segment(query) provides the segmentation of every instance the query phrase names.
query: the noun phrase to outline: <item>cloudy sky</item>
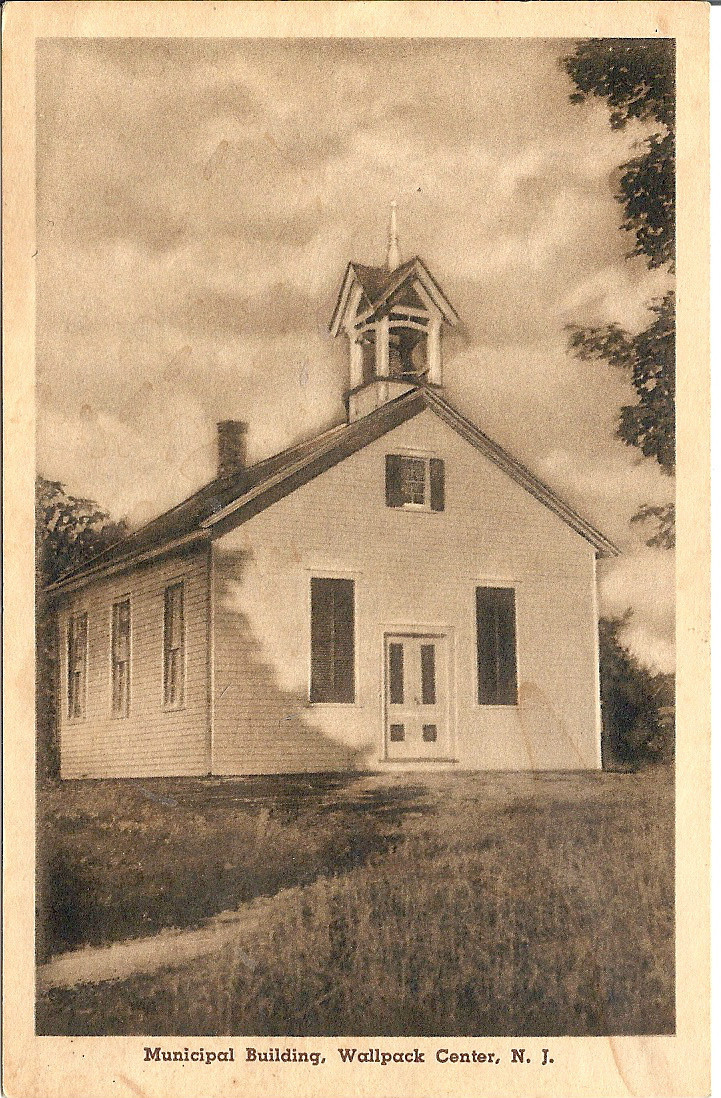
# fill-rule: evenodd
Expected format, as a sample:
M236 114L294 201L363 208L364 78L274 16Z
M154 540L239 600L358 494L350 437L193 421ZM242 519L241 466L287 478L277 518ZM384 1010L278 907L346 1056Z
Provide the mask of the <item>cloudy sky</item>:
M580 363L567 353L564 325L616 322L633 331L646 325L648 301L664 292L668 276L624 257L631 241L619 229L620 209L613 197L618 171L644 130L611 131L604 104L573 105L558 58L573 47L559 40L107 40L44 40L37 55L38 277L37 378L39 471L136 523L174 504L214 474L216 420L248 419L250 458L260 458L341 418L347 348L330 338L327 327L346 262L383 262L390 200L397 199L402 257L421 254L459 312L464 324L445 343L447 397L623 547L623 556L601 567L602 611L635 610L626 638L637 653L661 670L673 668L673 556L646 548L627 522L640 503L672 499L673 481L612 437L619 405L634 398L628 380L604 366Z

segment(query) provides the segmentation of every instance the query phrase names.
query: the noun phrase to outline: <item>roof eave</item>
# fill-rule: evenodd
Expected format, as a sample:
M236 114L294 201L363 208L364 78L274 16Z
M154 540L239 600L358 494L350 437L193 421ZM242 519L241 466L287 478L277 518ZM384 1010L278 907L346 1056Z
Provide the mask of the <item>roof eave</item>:
M285 466L272 476L241 495L217 512L205 519L196 530L146 551L104 561L62 578L47 586L44 592L54 595L79 588L95 580L143 564L218 536L237 521L242 521L273 503L334 464L379 438L426 408L431 410L594 547L599 557L617 557L622 550L568 505L549 487L431 388L419 386L384 405L375 412L349 425L340 425L329 433L326 442L318 449Z
M78 589L96 580L125 571L143 564L152 562L162 557L209 540L209 536L203 528L189 534L165 543L152 549L110 561L92 568L87 568L61 578L43 589L46 594L53 595L61 594Z
M298 461L248 492L205 520L202 529L214 533L234 518L264 499L274 502L273 493L293 482L294 477L300 477L300 483L304 483L303 474L314 467L318 467L308 480L333 464L368 444L425 409L424 388L414 388L382 406L373 413L347 425L342 435L333 439L330 444ZM286 495L295 488L294 484L290 489L280 491L280 495ZM263 506L271 505L267 501Z
M447 422L521 486L554 513L595 548L599 556L614 557L621 554L620 548L557 495L554 491L527 468L488 436L433 390L426 390L426 399L428 406Z
M333 313L329 326L330 333L335 337L339 334L344 321L352 288L355 283L360 286L367 301L367 296L355 270L352 260L347 266Z

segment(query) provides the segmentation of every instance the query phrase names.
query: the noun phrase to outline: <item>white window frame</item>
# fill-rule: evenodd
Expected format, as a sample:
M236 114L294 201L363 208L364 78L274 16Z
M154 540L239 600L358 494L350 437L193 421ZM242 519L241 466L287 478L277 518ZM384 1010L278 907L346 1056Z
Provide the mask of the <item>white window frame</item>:
M182 575L174 578L170 578L163 584L161 605L162 613L161 640L161 679L160 683L162 708L164 712L173 713L185 710L187 703L187 669L188 647L187 612L186 590L187 588L186 577ZM165 673L166 649L165 645L166 637L166 598L169 588L181 586L183 593L183 657L181 665L182 675L182 689L180 702L166 702L166 686Z
M132 697L133 655L133 603L131 594L127 593L112 600L110 608L110 650L109 654L110 664L110 711L112 719L127 719L131 715ZM128 666L128 699L126 711L117 711L114 707L114 665L113 642L114 608L125 601L129 603L129 643Z
M78 723L84 721L87 716L89 657L90 614L86 608L77 608L68 614L66 629L65 648L66 670L65 681L66 697L65 712L68 722ZM81 709L80 715L71 713L70 703L71 699L70 678L71 671L70 654L70 636L74 620L82 616L86 619L85 642L83 657L83 667Z
M424 461L424 500L423 504L408 502L402 503L397 507L389 508L390 510L415 512L442 515L444 511L432 511L431 503L430 463L432 459L444 460L438 452L413 448L400 447L388 452L395 454L402 459L416 459Z

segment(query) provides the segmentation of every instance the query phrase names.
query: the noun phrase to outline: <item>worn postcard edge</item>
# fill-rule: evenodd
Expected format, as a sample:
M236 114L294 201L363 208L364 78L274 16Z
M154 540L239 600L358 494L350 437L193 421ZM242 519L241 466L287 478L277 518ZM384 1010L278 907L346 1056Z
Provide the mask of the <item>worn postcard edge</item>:
M469 5L439 3L11 3L3 11L3 310L4 361L4 972L3 972L4 1091L17 1097L112 1093L155 1096L186 1094L225 1095L236 1089L247 1095L701 1095L709 1092L710 404L709 403L708 5L683 3L544 2ZM673 1037L553 1038L557 1054L553 1070L533 1069L531 1075L503 1063L490 1080L479 1076L477 1067L438 1065L429 1056L422 1073L411 1065L394 1065L374 1072L342 1065L270 1073L239 1064L233 1072L142 1062L146 1038L60 1038L34 1036L34 41L42 37L157 36L172 37L676 37L678 76L677 1031ZM393 1048L435 1047L431 1038L393 1039ZM313 1039L313 1047L335 1050L337 1039ZM227 1047L228 1040L203 1038L205 1048ZM505 1049L518 1044L521 1035L493 1041ZM467 1039L444 1039L450 1048L467 1046ZM274 1044L296 1044L304 1039L274 1039ZM541 1047L541 1039L526 1039L526 1045Z

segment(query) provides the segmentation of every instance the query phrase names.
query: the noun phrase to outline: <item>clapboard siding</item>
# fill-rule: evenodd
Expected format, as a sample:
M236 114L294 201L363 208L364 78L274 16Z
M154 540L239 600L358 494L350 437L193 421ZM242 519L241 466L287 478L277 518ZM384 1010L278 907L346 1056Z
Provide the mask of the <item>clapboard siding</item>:
M214 705L213 770L221 774L383 766L383 637L387 631L418 628L445 630L451 638L456 759L462 768L571 768L600 766L600 725L597 674L594 548L428 410L363 449L216 541L214 548ZM346 575L356 580L356 702L352 705L309 705L309 578L315 574ZM516 587L519 705L513 709L480 707L477 703L475 632L475 586L483 581ZM385 454L420 448L445 459L445 510L439 513L402 511L385 506Z
M181 775L201 775L209 772L208 622L209 594L208 550L168 559L96 582L64 598L59 608L61 647L60 706L61 772L64 778ZM182 579L184 583L185 641L186 668L184 705L179 711L166 711L163 705L163 641L164 593L167 586ZM131 602L131 679L130 716L114 717L111 712L111 619L113 603L129 595ZM68 720L67 687L67 627L70 614L84 609L88 615L88 672L86 710L84 719Z

